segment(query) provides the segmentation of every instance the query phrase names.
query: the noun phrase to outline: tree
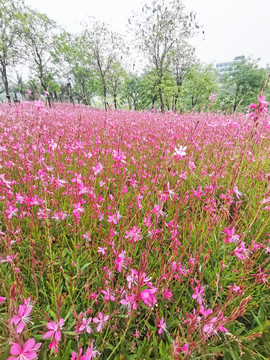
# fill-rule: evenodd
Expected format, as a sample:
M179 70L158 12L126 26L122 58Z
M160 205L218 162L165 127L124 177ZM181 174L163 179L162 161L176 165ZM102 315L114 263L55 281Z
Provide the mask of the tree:
M117 105L118 103L117 98L119 94L119 93L123 88L124 84L124 80L126 76L126 72L122 66L118 61L115 61L112 65L108 75L109 92L113 97L114 108L117 109Z
M142 78L142 88L141 86L142 98L141 105L142 109L146 109L147 107L151 106L151 110L155 108L155 105L159 98L158 89L159 78L154 68L153 70L145 71Z
M86 28L83 33L81 39L84 45L84 48L90 50L89 60L99 80L101 90L103 97L104 106L106 111L108 108L108 103L107 98L109 85L108 81L112 71L113 65L118 61L119 63L121 56L121 52L123 52L123 42L120 36L114 32L110 30L106 24L98 22L97 20L94 20L91 25L90 28Z
M183 103L182 104L186 109L191 110L200 110L204 107L208 105L209 101L209 97L211 93L215 92L217 85L217 72L210 66L205 67L201 65L194 65L188 72L183 82L181 90L182 94L181 98Z
M22 47L21 46L21 42L22 26L24 17L23 12L24 10L23 5L14 0L0 0L0 68L1 78L4 86L6 97L9 103L11 100L9 85L8 72L8 68L18 63L21 56Z
M221 85L219 93L218 100L221 105L227 107L231 106L233 111L235 111L240 103L242 108L249 105L252 102L256 102L257 96L260 92L267 77L267 73L265 69L259 68L258 63L259 59L255 60L251 59L243 59L242 61L233 65L228 73L223 75L221 79Z
M127 101L130 110L131 110L133 106L134 110L138 110L139 108L142 96L142 77L140 77L132 73L128 73L125 77L122 96L121 100L123 104L123 102Z
M68 92L69 101L73 102L73 98L72 93L79 103L81 102L86 105L91 105L92 98L97 89L97 78L92 65L92 56L91 47L85 46L84 37L80 35L74 36L66 32L62 32L59 36L55 37L55 45L53 53L53 60L61 72L63 77L68 79L66 91ZM73 83L73 89L71 94L71 78Z
M57 24L46 15L31 9L28 9L28 13L26 15L26 20L24 26L24 42L30 57L30 61L32 62L33 68L40 82L40 84L46 95L49 105L51 106L50 84L54 86L53 73L51 66L52 52L54 45L54 32L57 28Z
M23 76L17 72L16 73L16 79L12 87L13 92L14 92L15 97L15 101L17 101L24 98L27 87L26 83L23 80ZM17 95L18 93L20 97L20 99L19 100Z
M172 60L170 68L175 78L176 86L176 91L174 95L174 98L172 110L175 112L178 108L178 103L180 98L181 92L181 88L184 80L189 71L196 62L196 59L194 53L195 49L189 44L185 42L179 42L177 41L172 54Z
M150 66L155 69L157 77L157 81L156 85L160 103L161 111L164 112L164 95L162 87L163 78L168 70L170 65L173 60L173 54L177 54L183 57L185 53L183 52L179 54L182 44L184 48L185 43L194 33L198 26L196 22L194 13L187 14L181 0L170 0L166 6L165 0L154 0L150 6L146 5L142 8L142 13L136 15L130 21L135 36L135 40L140 49L145 53L148 59ZM176 45L178 48L176 51Z

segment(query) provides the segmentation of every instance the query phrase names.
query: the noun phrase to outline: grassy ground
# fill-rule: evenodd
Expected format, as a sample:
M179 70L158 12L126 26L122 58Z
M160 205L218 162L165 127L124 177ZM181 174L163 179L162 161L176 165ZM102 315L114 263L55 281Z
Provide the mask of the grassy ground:
M263 115L256 121L243 114L225 115L214 113L176 115L145 112L95 110L67 104L57 104L51 110L36 102L0 106L0 212L1 227L0 250L0 359L82 359L185 359L269 359L270 327L269 265L270 243L270 128L267 116Z

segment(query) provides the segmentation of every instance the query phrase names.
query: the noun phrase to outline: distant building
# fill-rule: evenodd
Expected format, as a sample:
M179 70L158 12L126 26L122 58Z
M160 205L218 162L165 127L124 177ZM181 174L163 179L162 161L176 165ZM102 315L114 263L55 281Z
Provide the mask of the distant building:
M216 65L216 69L218 72L220 77L221 76L223 75L232 69L234 64L239 63L245 60L245 56L236 56L233 61L227 62L217 63Z

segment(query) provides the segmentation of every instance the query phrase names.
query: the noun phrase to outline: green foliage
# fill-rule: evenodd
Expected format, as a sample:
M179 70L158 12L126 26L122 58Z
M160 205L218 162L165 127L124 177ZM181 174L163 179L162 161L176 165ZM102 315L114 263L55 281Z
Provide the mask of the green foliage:
M185 78L181 87L181 103L182 107L186 110L194 110L201 111L203 107L206 108L209 103L209 98L210 94L215 92L217 85L217 74L215 70L210 66L204 67L200 65L196 65L191 67L187 73Z
M23 12L23 8L22 4L14 0L0 0L0 73L7 99L10 101L9 86L8 72L10 67L21 62L23 58L23 48L21 42L21 38L23 30L23 25L24 19Z
M143 86L142 81L142 77L136 75L131 73L127 74L126 75L124 81L121 99L121 103L123 104L127 101L129 109L134 108L134 110L138 110L140 108L140 104L142 99Z
M163 0L153 1L149 6L145 5L142 9L142 13L134 17L130 22L133 27L134 37L138 47L145 54L148 59L152 72L155 71L153 83L155 83L154 90L158 90L159 103L162 112L164 112L168 98L168 87L166 84L168 80L168 74L171 64L179 68L179 64L177 64L176 58L186 58L187 41L194 33L198 26L193 13L187 14L182 2L177 0L171 0L168 4Z
M258 60L247 59L233 65L228 73L223 75L221 79L220 89L218 95L218 100L217 104L224 109L227 109L229 106L234 112L237 108L239 110L243 110L243 108L248 106L252 102L256 102L257 96L261 91L267 76L266 70L258 67Z

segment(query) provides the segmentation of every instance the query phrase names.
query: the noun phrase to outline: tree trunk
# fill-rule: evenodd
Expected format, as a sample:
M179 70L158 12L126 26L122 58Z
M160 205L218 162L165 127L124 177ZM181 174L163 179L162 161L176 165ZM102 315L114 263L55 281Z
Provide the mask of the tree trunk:
M159 94L160 104L161 112L164 113L164 107L163 96L161 88L159 86Z
M117 109L117 96L115 92L113 96L114 98L114 108Z
M9 91L9 87L7 75L6 69L6 65L2 63L1 70L2 80L3 80L6 96L6 97L9 103L11 103L11 97Z
M104 102L104 106L106 112L108 110L107 95L107 89L105 85L103 85L103 90Z
M176 112L177 110L177 104L179 99L180 93L178 88L176 95L175 93L174 97L173 112Z

